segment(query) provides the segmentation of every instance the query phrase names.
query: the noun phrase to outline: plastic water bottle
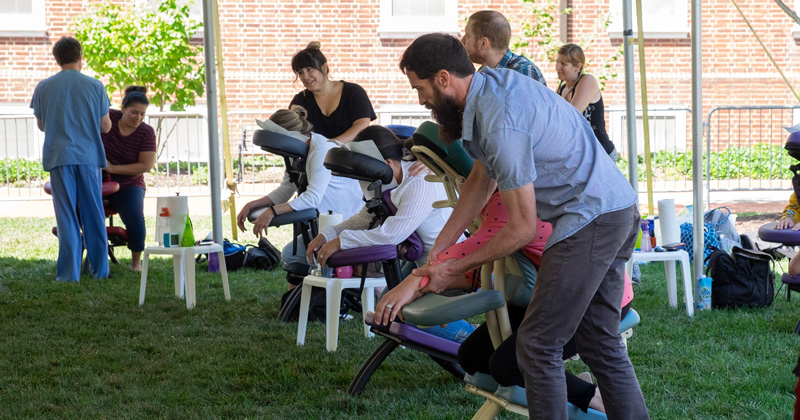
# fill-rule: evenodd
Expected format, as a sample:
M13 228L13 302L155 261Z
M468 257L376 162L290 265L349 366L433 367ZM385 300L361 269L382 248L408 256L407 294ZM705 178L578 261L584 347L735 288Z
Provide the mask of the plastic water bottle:
M710 310L711 308L712 282L712 278L703 276L698 279L697 288L697 299L696 310Z
M640 248L642 252L651 252L652 250L650 236L649 224L647 220L643 220L641 226L642 233L642 237L641 241Z

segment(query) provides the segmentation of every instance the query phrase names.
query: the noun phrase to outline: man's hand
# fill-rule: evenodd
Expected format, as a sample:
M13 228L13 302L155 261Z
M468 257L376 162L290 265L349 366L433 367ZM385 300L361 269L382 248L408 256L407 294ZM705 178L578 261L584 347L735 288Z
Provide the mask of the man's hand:
M420 293L440 293L447 289L449 285L458 280L463 274L464 270L460 271L455 267L459 260L454 258L450 258L440 263L433 265L428 265L412 270L413 275L421 277L429 276L430 280L425 286L419 289Z
M253 230L254 235L258 237L267 236L267 230L274 216L272 211L264 211L259 216L254 223ZM263 230L263 235L261 234ZM243 227L243 221L242 224Z
M240 211L237 215L237 225L240 229L242 232L246 231L246 229L244 223L247 219L248 214L251 210L250 209L249 203L243 206Z
M321 249L324 244L326 244L327 240L324 235L318 234L309 244L307 248L307 260L311 266L316 264L314 256L314 253Z
M328 259L331 255L341 249L341 242L338 237L323 245L317 252L317 261L321 266L325 266Z
M425 175L431 172L429 168L425 164L420 161L416 161L408 168L409 176Z

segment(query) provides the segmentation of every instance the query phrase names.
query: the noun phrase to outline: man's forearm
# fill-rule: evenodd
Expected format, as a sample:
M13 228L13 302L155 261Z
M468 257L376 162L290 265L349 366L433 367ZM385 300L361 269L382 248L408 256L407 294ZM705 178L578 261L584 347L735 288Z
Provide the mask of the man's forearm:
M476 161L472 171L462 187L461 194L457 204L451 216L439 235L440 238L446 239L449 244L454 243L480 212L486 204L496 188L496 181L485 176L484 167L480 162Z

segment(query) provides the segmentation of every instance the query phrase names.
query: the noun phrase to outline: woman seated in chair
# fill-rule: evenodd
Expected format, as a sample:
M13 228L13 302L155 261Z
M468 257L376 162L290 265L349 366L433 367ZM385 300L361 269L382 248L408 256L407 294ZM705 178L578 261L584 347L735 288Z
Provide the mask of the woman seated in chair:
M790 196L789 201L782 214L781 218L777 223L775 227L778 230L791 229L795 231L800 230L800 206L796 194L793 192ZM800 258L798 254L790 259L787 269L787 272L792 276L800 274Z
M466 372L472 375L478 372L491 375L501 386L524 386L524 381L516 361L516 333L513 334L495 350L491 341L487 325L483 323L459 347L459 363ZM437 264L451 258L460 259L479 249L488 242L508 221L508 213L501 200L499 192L495 192L489 200L481 215L483 221L478 231L467 239L448 248L439 254L433 264ZM396 317L402 318L401 307L423 296L419 291L424 285L421 277L410 275L399 285L385 294L376 306L375 319L385 325ZM585 412L589 407L604 413L601 396L596 386L567 372L568 401ZM553 230L549 223L538 221L537 237L520 250L539 269L545 244ZM527 308L508 304L508 312L512 328L515 332L520 324ZM462 288L469 291L475 291L480 285L474 280L478 277L467 272L458 284L451 284L449 288ZM623 318L626 313L633 295L631 284L627 280L623 305ZM570 358L577 353L573 338L565 347L563 354L564 359Z
M258 236L265 235L272 220L277 215L316 207L320 213L327 213L330 209L346 218L357 212L362 204L362 193L358 182L351 179L335 176L323 164L327 152L337 146L322 135L312 132L313 126L307 119L307 112L303 107L295 105L288 109L282 109L275 112L269 119L284 129L300 133L307 137L308 154L306 160L306 174L308 181L307 189L290 200L297 191L296 185L285 175L279 187L262 198L250 202L243 206L237 216L238 225L241 230L246 231L244 223L252 209L267 206L271 208L262 213L253 223L252 232ZM284 248L281 255L285 265L296 263L307 265L303 240L296 240L297 252L293 252L293 242L288 243ZM294 288L299 281L290 284L289 289ZM296 277L287 277L291 281Z
M112 126L109 132L101 135L108 165L104 170L110 175L110 180L119 183L120 190L115 193L104 197L119 214L128 234L128 247L131 252L131 269L141 272L141 255L144 248L146 230L143 209L143 202L146 190L143 174L153 168L156 158L156 142L155 133L152 127L143 122L149 103L146 93L146 88L142 86L130 86L125 89L121 110L109 109L109 116L112 122Z
M369 126L357 135L354 142L373 141L388 166L392 169L397 187L391 190L390 197L397 210L395 214L387 218L383 224L370 229L373 218L365 206L355 215L337 225L323 228L320 233L310 244L307 251L308 260L313 261L315 251L317 261L324 265L331 254L342 249L349 249L376 245L399 244L416 231L423 243L422 256L415 262L418 267L424 264L436 238L452 212L452 208L438 209L432 207L433 202L447 198L442 184L424 181L424 175L412 176L408 172L413 163L401 160L405 154L403 143L387 128L380 126Z

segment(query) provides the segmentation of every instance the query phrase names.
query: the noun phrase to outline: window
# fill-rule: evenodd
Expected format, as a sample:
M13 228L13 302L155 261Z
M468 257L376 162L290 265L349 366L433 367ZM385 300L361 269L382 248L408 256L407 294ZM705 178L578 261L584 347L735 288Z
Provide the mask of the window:
M457 16L457 0L380 0L380 23L378 29L381 38L413 38L422 34L432 32L446 32L455 34L459 32Z
M644 38L688 38L690 30L688 8L688 0L642 0L643 12ZM608 28L609 35L614 38L622 38L623 24L623 12L622 1L616 0L609 0L611 22ZM634 37L638 32L636 9L636 2L632 0L632 18Z
M415 127L419 126L422 122L432 120L431 116L431 112L422 106L415 104L390 104L386 105L382 105L376 112L378 116L378 124L385 126L388 125L406 125Z
M44 0L2 0L0 3L0 36L45 36L47 28L45 21Z
M651 153L660 151L675 152L683 152L687 150L687 126L687 116L690 112L687 108L675 107L659 107L653 106L648 109ZM611 107L607 111L609 124L608 131L617 151L623 156L628 156L627 123L626 112L624 108ZM644 154L643 112L637 108L636 117L637 155Z

